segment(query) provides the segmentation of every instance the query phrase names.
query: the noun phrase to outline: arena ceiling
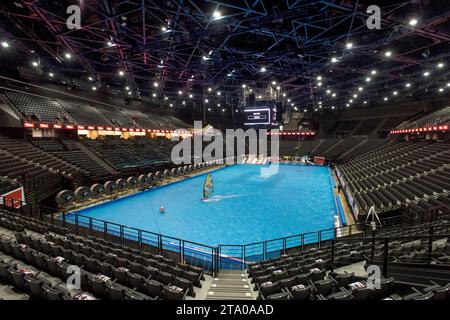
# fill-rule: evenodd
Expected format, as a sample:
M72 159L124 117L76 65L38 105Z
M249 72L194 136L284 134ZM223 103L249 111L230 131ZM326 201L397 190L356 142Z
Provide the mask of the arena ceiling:
M450 92L450 60L450 2L446 0L385 1L369 0L324 0L320 1L284 0L275 1L263 0L84 0L77 1L54 0L1 1L0 27L2 31L0 51L14 52L18 64L26 66L50 80L94 90L111 91L132 97L145 95L164 103L176 103L182 101L201 103L214 99L228 101L230 96L239 97L243 86L261 88L273 84L285 94L285 102L292 107L306 109L311 111L330 108L337 109L375 105ZM81 7L81 29L67 29L67 6L76 4ZM381 29L367 28L367 7L374 4L381 8Z

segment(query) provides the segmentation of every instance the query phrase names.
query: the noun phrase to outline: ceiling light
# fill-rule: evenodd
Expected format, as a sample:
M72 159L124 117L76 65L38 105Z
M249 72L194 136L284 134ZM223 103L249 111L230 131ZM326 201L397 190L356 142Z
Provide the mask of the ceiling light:
M322 79L322 76L318 76L317 79L319 81L323 80Z
M349 42L346 44L346 48L349 49L351 49L353 47L353 43Z
M367 101L362 102L365 104L367 104Z
M331 90L327 90L326 93L329 95L331 92Z
M276 85L276 81L272 81L272 85Z
M372 75L376 75L377 74L377 70L372 70L371 73Z
M369 78L368 76L365 80L366 82L370 82L371 80L370 76Z
M385 54L386 57L391 57L392 56L392 52L390 51L386 51Z
M165 98L164 96L164 100L168 100L168 99L167 95Z
M322 86L322 82L318 82L319 83L317 84L320 88Z
M189 94L189 98L191 98L192 100L193 96L192 94L191 94Z
M130 87L128 85L125 89L128 91L129 89L130 91Z
M3 41L2 43L1 41L1 46L4 48L8 48L9 47L9 43L5 41Z
M444 88L439 88L439 92L443 92L444 90Z
M355 101L352 99L350 99L349 102L352 103Z
M438 62L437 68L442 69L444 67L444 63L440 62L439 64Z
M450 87L450 81L448 84L447 82L447 87Z
M71 59L72 57L73 56L69 53L65 53L65 58L67 59Z
M423 75L426 77L428 77L430 74L430 72L426 71L426 73L425 71Z
M406 83L406 85L404 85L408 88L412 86L411 85L410 83Z
M359 87L358 90L358 91L362 92L360 91L363 91L363 87Z
M399 92L395 91L393 93L394 96L398 95L398 93Z
M222 13L219 11L217 10L213 12L213 18L216 19L220 19L222 17Z
M286 97L286 93L282 93L284 94L281 96Z
M209 100L207 99L205 99L205 103L209 103Z
M356 98L359 96L356 94L354 94L353 97Z
M173 107L173 104L171 103L168 105L171 107Z
M152 96L155 97L158 95L155 93L153 93Z
M333 106L330 108L333 110L336 108Z
M54 77L54 73L50 72L49 75L50 77Z
M33 67L37 67L39 65L38 62L34 61L32 63Z
M219 92L218 90L217 95L220 96L221 94L220 90Z
M242 88L246 88L246 85L244 84L243 83Z
M350 107L350 104L346 104L346 107Z
M259 70L262 72L266 72L268 70L264 67L263 67Z
M414 18L410 20L409 23L410 26L416 26L418 22L418 20Z
M334 93L333 92L332 97L336 97L336 93Z
M332 57L331 60L332 63L337 63L338 61L339 60L335 57Z
M93 91L96 91L97 89L94 85L92 88ZM128 93L131 94L131 92Z
M121 69L119 72L119 76L123 76L124 74L124 73Z
M208 92L211 92L212 90L212 88L208 88Z
M384 97L384 101L388 101L389 100L388 97Z

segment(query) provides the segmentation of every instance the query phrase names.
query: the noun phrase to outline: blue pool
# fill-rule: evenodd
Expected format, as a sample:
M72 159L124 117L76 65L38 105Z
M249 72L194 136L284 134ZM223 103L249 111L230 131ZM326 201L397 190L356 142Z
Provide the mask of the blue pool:
M328 167L321 167L281 164L277 174L265 177L260 175L261 165L237 165L213 171L214 191L208 202L202 201L202 186L206 175L199 176L120 199L75 212L82 215L200 243L213 246L220 244L246 244L333 227L333 216L336 210ZM166 213L159 213L160 206L166 207Z

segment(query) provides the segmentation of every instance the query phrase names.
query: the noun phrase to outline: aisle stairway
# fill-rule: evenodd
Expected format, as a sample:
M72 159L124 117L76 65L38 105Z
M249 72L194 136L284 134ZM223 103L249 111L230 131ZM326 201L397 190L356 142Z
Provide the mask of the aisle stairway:
M250 282L245 271L237 270L221 270L213 281L208 291L207 295L206 300L256 300L256 293L252 290L253 286Z

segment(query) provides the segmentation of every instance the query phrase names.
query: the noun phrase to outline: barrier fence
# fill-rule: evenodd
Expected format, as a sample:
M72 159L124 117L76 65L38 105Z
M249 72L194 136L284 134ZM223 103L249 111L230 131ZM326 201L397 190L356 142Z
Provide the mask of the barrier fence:
M245 269L248 263L277 258L285 254L291 254L304 251L313 247L317 248L333 246L335 242L345 239L365 239L376 236L380 231L367 230L366 225L362 223L300 234L256 243L242 245L238 244L228 245L221 244L215 247L139 229L74 213L62 213L53 208L49 208L41 206L34 207L15 199L0 197L0 208L6 209L22 215L32 217L51 224L66 228L71 232L80 235L98 237L114 243L131 247L141 251L163 256L178 261L200 267L206 272L214 275L221 269L235 269L240 270ZM396 220L384 219L384 225L396 225ZM389 227L383 227L383 231L389 230ZM413 228L413 223L409 228Z

